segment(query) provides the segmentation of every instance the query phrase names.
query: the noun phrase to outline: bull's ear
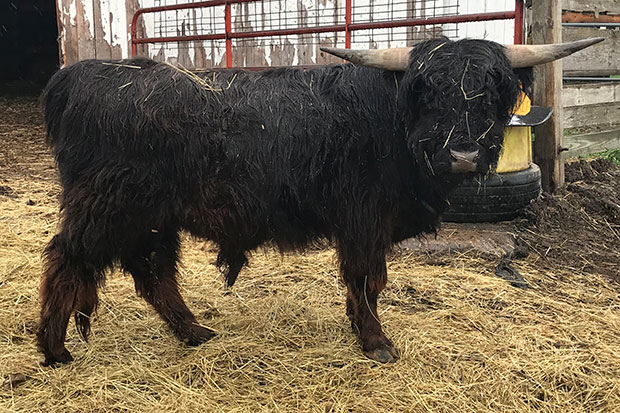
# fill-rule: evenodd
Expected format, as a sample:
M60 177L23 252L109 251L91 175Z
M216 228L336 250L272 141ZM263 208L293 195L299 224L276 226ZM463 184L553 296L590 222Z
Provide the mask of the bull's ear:
M533 80L533 67L525 67L527 68L514 69L514 72L521 84L521 88L528 97L532 98Z

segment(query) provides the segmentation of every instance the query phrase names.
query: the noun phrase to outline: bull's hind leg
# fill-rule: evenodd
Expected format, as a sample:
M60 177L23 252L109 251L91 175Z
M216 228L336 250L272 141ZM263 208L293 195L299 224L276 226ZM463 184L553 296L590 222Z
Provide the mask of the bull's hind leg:
M57 363L68 363L74 359L64 345L67 327L71 315L75 310L75 322L79 333L86 341L90 330L90 317L97 305L97 276L99 272L95 265L86 263L84 259L70 252L63 233L53 238L46 248L45 255L45 270L40 291L41 299L41 313L37 336L38 347L45 357L43 365L47 366Z
M394 347L391 341L387 338L382 330L377 311L377 301L378 295L387 282L387 276L384 250L375 251L371 249L363 253L358 249L340 245L338 249L342 276L347 286L347 313L354 331L358 336L363 351L368 357L384 363L396 361L399 357L399 353Z
M149 302L170 327L176 336L185 343L192 346L199 345L215 336L214 331L200 325L193 314L188 308L179 292L176 278L179 243L177 231L152 233L142 246L130 256L122 259L122 267L133 276L137 293Z

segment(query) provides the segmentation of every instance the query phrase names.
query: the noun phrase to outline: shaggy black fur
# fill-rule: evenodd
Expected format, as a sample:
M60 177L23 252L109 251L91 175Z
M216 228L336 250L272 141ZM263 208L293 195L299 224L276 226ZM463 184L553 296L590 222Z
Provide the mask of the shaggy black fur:
M449 191L464 177L451 174L449 150L480 149L479 172L487 172L496 162L502 146L503 132L525 76L512 70L500 44L478 40L450 41L444 38L423 42L412 51L408 71L394 72L350 65L331 66L314 69L277 69L254 73L236 70L205 72L198 78L167 65L143 58L121 61L84 61L59 71L50 81L43 96L49 144L55 154L63 188L61 229L47 247L47 267L41 292L43 305L38 340L48 364L71 359L63 344L69 315L77 309L76 321L84 337L89 333L89 318L97 303L96 286L103 281L104 271L118 261L135 278L138 291L149 300L182 340L195 345L213 336L211 331L199 326L178 294L174 275L178 256L178 233L182 229L215 242L220 248L217 263L225 272L230 286L247 260L245 254L268 242L284 250L300 250L317 239L331 241L338 250L342 274L348 288L347 311L366 354L382 361L392 361L398 356L378 323L375 298L386 283L385 254L395 241L435 231Z

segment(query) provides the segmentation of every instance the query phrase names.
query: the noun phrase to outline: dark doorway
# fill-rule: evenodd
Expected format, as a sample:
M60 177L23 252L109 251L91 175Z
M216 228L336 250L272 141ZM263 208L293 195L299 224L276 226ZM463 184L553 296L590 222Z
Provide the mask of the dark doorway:
M58 37L56 6L56 0L1 0L0 8L0 91L9 92L13 91L17 93L38 92L59 66Z

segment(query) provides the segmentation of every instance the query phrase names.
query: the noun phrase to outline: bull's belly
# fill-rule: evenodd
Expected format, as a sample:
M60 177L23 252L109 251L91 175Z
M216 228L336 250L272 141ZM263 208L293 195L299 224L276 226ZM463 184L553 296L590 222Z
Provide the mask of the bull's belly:
M272 245L283 251L295 251L303 249L308 246L318 244L325 245L331 238L331 233L328 226L314 214L287 211L276 205L266 208L254 208L244 209L235 204L235 207L194 207L186 208L182 224L183 228L195 236L212 241L220 245L234 245L241 250L247 251L255 249L263 245Z

